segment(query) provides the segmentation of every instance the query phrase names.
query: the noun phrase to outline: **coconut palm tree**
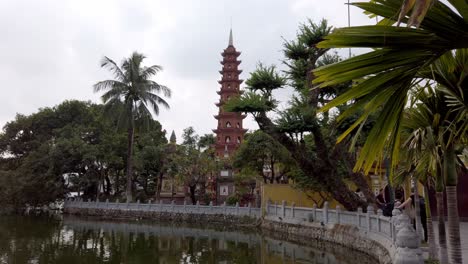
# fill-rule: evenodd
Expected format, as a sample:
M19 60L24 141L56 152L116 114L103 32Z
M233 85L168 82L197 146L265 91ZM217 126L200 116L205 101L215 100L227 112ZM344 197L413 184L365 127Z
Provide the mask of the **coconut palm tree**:
M445 92L445 102L450 105L452 114L444 125L446 129L439 142L443 155L443 173L447 190L448 208L448 221L449 241L452 246L450 255L451 263L461 263L461 250L459 234L456 192L457 177L456 166L456 152L460 142L466 142L468 104L465 94L468 88L466 75L467 55L463 49L468 47L468 8L466 1L448 0L449 5L437 0L421 21L403 14L399 20L404 23L416 26L419 28L394 26L402 8L403 0L375 0L368 3L354 3L359 7L370 13L384 18L377 25L345 28L336 30L317 46L323 48L331 48L366 47L374 50L338 63L317 69L314 73L317 77L314 81L320 88L354 80L357 84L327 105L321 110L324 111L350 101L356 103L341 115L341 119L354 113L359 109L364 109L364 113L346 133L350 133L367 119L370 114L379 111L378 116L355 165L355 170L363 170L368 173L377 157L381 157L384 150L388 150L391 160L392 170L396 167L401 143L401 128L404 112L409 96L409 91L418 83L427 78L435 80ZM445 78L443 74L449 74L450 78ZM452 66L446 63L452 61ZM438 70L441 74L437 75Z
M135 52L130 57L123 60L120 66L111 59L107 57L102 58L101 66L111 71L115 79L100 81L94 85L94 92L105 92L101 97L106 106L107 113L109 113L118 120L118 124L125 127L128 133L128 143L126 169L127 182L126 191L126 198L128 202L132 201L132 187L133 183L132 176L132 162L134 138L135 128L143 124L148 124L148 120L152 118L152 112L157 115L159 114L159 105L169 108L168 103L161 97L158 94L162 92L165 97L170 97L172 91L165 86L161 85L150 79L153 76L162 70L162 66L154 65L147 67L142 65L145 55Z

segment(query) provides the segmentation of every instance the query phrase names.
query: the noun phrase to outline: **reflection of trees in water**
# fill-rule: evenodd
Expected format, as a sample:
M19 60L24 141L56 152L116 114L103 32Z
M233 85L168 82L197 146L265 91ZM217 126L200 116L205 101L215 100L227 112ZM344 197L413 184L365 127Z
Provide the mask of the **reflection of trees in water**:
M334 264L343 263L350 263L349 252L341 252L337 256L315 249L299 246L292 243L262 237L258 234L247 234L239 232L204 230L193 228L105 222L76 220L63 222L42 218L33 218L19 217L0 220L0 263L63 263L67 264L82 263L96 264L101 263L273 263L326 263Z

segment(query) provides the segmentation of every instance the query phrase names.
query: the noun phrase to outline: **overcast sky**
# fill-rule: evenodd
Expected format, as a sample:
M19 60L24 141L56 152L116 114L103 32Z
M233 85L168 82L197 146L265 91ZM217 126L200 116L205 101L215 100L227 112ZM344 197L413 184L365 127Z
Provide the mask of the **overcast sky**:
M170 110L162 109L157 119L168 132L175 130L179 141L183 128L193 126L198 134L210 133L217 123L213 116L218 112L214 103L220 99L216 92L219 88L221 51L227 46L229 29L232 20L235 47L242 52L240 67L243 71L241 78L246 79L257 63L280 64L282 57L281 48L283 39L293 39L299 24L310 18L317 22L322 18L328 19L331 25L342 27L347 25L347 13L346 0L237 0L159 1L77 0L40 0L0 0L0 80L1 86L0 127L14 119L16 113L29 114L43 107L52 107L65 100L74 99L100 102L99 94L93 94L92 85L98 81L111 78L109 72L99 67L99 60L105 55L119 62L136 50L147 55L146 65L159 64L165 69L154 80L171 88L174 94L169 100ZM360 25L372 23L359 9L351 7L351 25ZM286 90L277 94L280 100L287 101L291 91ZM243 124L246 128L255 129L257 125L248 117ZM347 49L339 53L346 55Z

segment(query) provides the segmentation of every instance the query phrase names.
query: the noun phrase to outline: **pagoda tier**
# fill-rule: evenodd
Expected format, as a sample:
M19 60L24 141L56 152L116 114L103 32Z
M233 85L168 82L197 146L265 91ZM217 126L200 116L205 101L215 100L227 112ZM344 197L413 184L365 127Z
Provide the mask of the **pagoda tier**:
M229 45L228 48L225 49L221 54L221 56L225 57L231 55L235 55L233 56L237 57L242 53L235 50L236 49L232 50L229 50ZM232 47L234 48L233 45Z
M219 110L219 114L214 116L218 121L217 129L212 130L216 135L215 149L218 157L229 157L234 153L242 142L247 129L244 129L242 123L246 116L235 112L225 112L222 107L232 96L239 96L243 93L240 90L240 84L244 81L238 77L243 71L237 68L241 62L238 58L241 53L236 50L233 44L231 30L230 34L228 47L220 54L224 57L221 62L222 68L219 72L223 77L218 82L221 86L220 90L216 92L220 95L220 100L216 104Z
M229 63L233 63L238 65L243 61L239 60L237 60L233 62L229 62ZM220 63L223 65L227 63L223 60L224 61L220 61Z
M227 127L223 128L213 129L212 131L217 134L222 133L232 133L237 131L237 128L232 128L234 127L228 128ZM247 129L240 129L245 133L249 130Z
M228 79L227 77L223 77L222 79L218 81L219 84L228 83L235 83L240 85L243 81L242 79L238 79L230 78Z
M236 89L220 89L222 90L215 92L219 95L223 94L226 95L240 95L244 93L244 91L240 91Z
M242 115L242 114L235 115L234 113L230 112L223 112L217 115L214 115L214 118L221 121L223 119L237 118L241 120L241 121L247 117L246 115Z
M224 69L218 72L223 75L225 72L230 72L234 73L238 75L242 73L242 70L238 70L234 72L235 71L229 70Z

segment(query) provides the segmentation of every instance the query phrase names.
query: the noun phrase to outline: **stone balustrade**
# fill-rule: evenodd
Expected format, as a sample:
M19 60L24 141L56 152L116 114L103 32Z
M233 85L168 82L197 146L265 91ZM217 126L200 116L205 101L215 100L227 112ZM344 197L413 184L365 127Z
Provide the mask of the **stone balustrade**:
M336 239L336 237L329 239L335 242L343 244L351 243L359 237L363 237L376 242L384 247L388 252L391 258L391 262L395 264L423 264L424 261L420 247L420 239L412 225L409 216L396 209L392 210L393 217L385 217L380 209L376 213L371 205L367 209L365 214L360 207L357 212L343 211L339 205L333 210L328 207L328 202L325 202L323 208L317 208L316 204L312 208L304 207L296 207L293 202L289 207L285 201L280 204L267 202L264 216L267 221L280 222L285 225L300 226L305 227L297 229L291 228L300 232L306 232L307 227L313 227L319 225L328 230L337 230L336 225L350 228L341 228L342 233L348 233ZM357 228L357 232L348 232L353 228Z
M249 205L245 207L224 205L220 206L206 205L190 205L186 203L182 205L158 203L123 203L117 202L84 201L80 199L70 199L65 201L64 208L65 212L101 216L109 215L113 216L142 217L173 220L203 222L209 221L232 222L232 224L254 224L261 219L263 229L291 236L291 240L297 240L297 238L314 238L347 246L372 255L378 258L380 263L407 264L424 264L419 238L410 222L410 218L406 214L402 214L398 209L393 210L393 217L383 216L381 209L376 212L372 206L367 207L365 212L361 209L355 212L342 210L338 205L335 209L330 209L325 201L323 208L296 207L293 203L289 205L284 201L280 204L267 202L265 208L253 208Z
M69 199L64 202L64 210L75 209L90 209L120 211L127 212L131 211L138 212L159 213L176 214L212 215L221 215L242 217L244 216L254 218L261 218L261 212L260 208L254 208L249 205L245 207L241 207L238 203L234 206L228 206L224 204L221 206L213 206L211 202L209 205L201 205L198 203L195 205L185 203L182 205L178 205L173 202L169 204L159 203L141 203L138 201L135 203L125 203L117 201L115 202L110 202L107 200L104 202L88 200L89 201L84 201L81 199Z

